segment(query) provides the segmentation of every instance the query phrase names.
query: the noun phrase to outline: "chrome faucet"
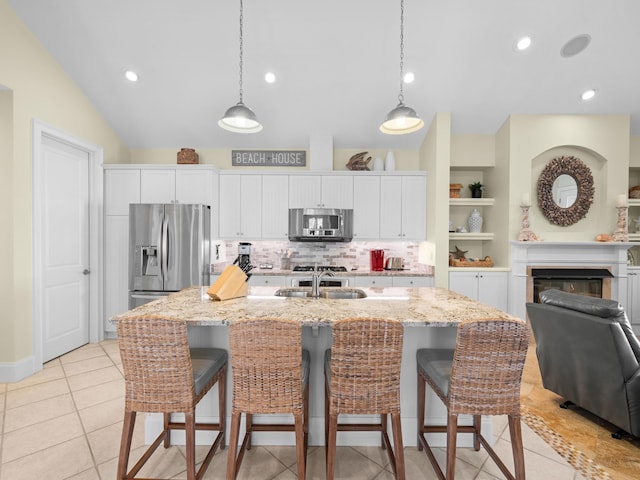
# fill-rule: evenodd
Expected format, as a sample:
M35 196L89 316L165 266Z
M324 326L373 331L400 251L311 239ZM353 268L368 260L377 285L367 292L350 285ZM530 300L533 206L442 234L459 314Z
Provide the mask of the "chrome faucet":
M317 272L317 266L314 270L312 277L312 289L311 296L315 298L319 297L319 289L322 277L326 275L327 276L334 276L333 272L329 271Z

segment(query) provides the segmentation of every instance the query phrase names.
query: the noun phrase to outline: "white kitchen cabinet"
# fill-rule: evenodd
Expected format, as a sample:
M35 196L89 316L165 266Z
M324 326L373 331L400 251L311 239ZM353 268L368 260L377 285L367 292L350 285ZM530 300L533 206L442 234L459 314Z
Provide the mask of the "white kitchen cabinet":
M115 326L108 320L114 316L128 310L128 259L129 215L107 215L105 219L104 280L104 332L115 332Z
M468 270L463 270L449 271L449 289L506 312L508 308L508 272L501 271L495 272L484 270Z
M178 169L175 173L175 201L179 203L188 204L202 204L211 206L215 211L217 207L214 200L214 194L217 189L217 175L213 170L191 167L188 169Z
M129 215L129 203L140 203L140 170L136 169L106 169L104 176L105 185L104 190L105 215Z
M353 175L289 175L289 208L338 208L349 209L353 208Z
M380 236L380 176L374 175L365 175L353 177L353 208L354 212L353 221L353 235L355 240L378 239Z
M366 288L371 287L393 287L393 280L391 276L384 276L368 275L366 276L354 276L354 286Z
M381 176L380 181L380 239L422 240L426 239L426 184L425 177L420 175Z
M141 169L141 178L140 199L141 203L171 203L175 201L175 170L153 169Z
M181 168L173 169L141 169L140 186L140 203L171 203L202 204L213 206L214 182L214 170L194 167L188 167L188 169Z
M252 286L264 286L287 287L287 277L280 275L252 275L249 279L249 284Z
M219 234L222 239L261 239L262 219L262 175L221 174L219 189Z
M392 286L395 287L415 288L430 287L434 287L434 278L425 276L392 276Z
M262 239L277 239L284 240L288 239L288 227L289 179L288 175L263 175L262 180Z
M627 290L627 304L625 310L631 324L633 324L635 333L640 335L640 267L628 267Z

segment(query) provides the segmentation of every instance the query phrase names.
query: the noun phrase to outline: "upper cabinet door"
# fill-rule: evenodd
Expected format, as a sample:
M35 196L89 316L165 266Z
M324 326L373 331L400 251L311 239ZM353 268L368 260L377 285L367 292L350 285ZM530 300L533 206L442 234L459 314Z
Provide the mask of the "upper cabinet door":
M322 176L322 206L329 208L333 208L352 209L354 204L353 201L353 175L341 175L337 176Z
M402 239L402 218L401 214L402 208L402 177L398 176L381 176L380 181L380 238L396 240Z
M354 238L358 240L377 239L380 237L380 176L375 175L373 176L366 175L353 177Z
M323 207L322 200L322 177L313 175L289 175L289 208L316 208Z
M220 175L219 200L219 234L221 238L257 239L261 237L262 212L260 205L262 198L261 175L245 175L231 174L229 175Z
M109 169L105 171L105 189L104 193L105 201L105 215L129 215L129 203L140 203L140 170L128 169L116 170L118 169Z
M264 175L262 178L262 238L269 239L279 239L284 240L288 239L288 231L289 179L288 175Z
M421 241L426 239L426 180L424 176L402 176L402 238L408 240L416 240Z
M157 169L143 170L141 172L141 203L173 203L175 200L175 170L165 170Z
M190 204L202 204L217 207L213 202L214 182L214 174L212 170L200 169L190 169L188 170L177 170L175 180L175 201L179 203Z

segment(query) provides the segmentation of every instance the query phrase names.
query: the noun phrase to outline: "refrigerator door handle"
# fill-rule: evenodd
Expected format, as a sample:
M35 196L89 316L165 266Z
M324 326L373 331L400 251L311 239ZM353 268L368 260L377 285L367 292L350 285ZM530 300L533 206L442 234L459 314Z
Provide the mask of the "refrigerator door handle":
M162 258L161 261L161 273L163 280L163 285L168 271L168 222L166 216L162 219L161 236L161 242L160 240Z

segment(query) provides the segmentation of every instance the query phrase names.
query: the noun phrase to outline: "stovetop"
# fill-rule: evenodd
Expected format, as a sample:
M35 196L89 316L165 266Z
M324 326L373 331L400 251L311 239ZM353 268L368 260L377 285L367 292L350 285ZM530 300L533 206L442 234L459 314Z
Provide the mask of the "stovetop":
M305 272L314 271L314 268L321 272L327 271L336 272L346 272L347 268L343 266L317 265L317 267L310 265L297 265L293 267L293 271L299 271Z

